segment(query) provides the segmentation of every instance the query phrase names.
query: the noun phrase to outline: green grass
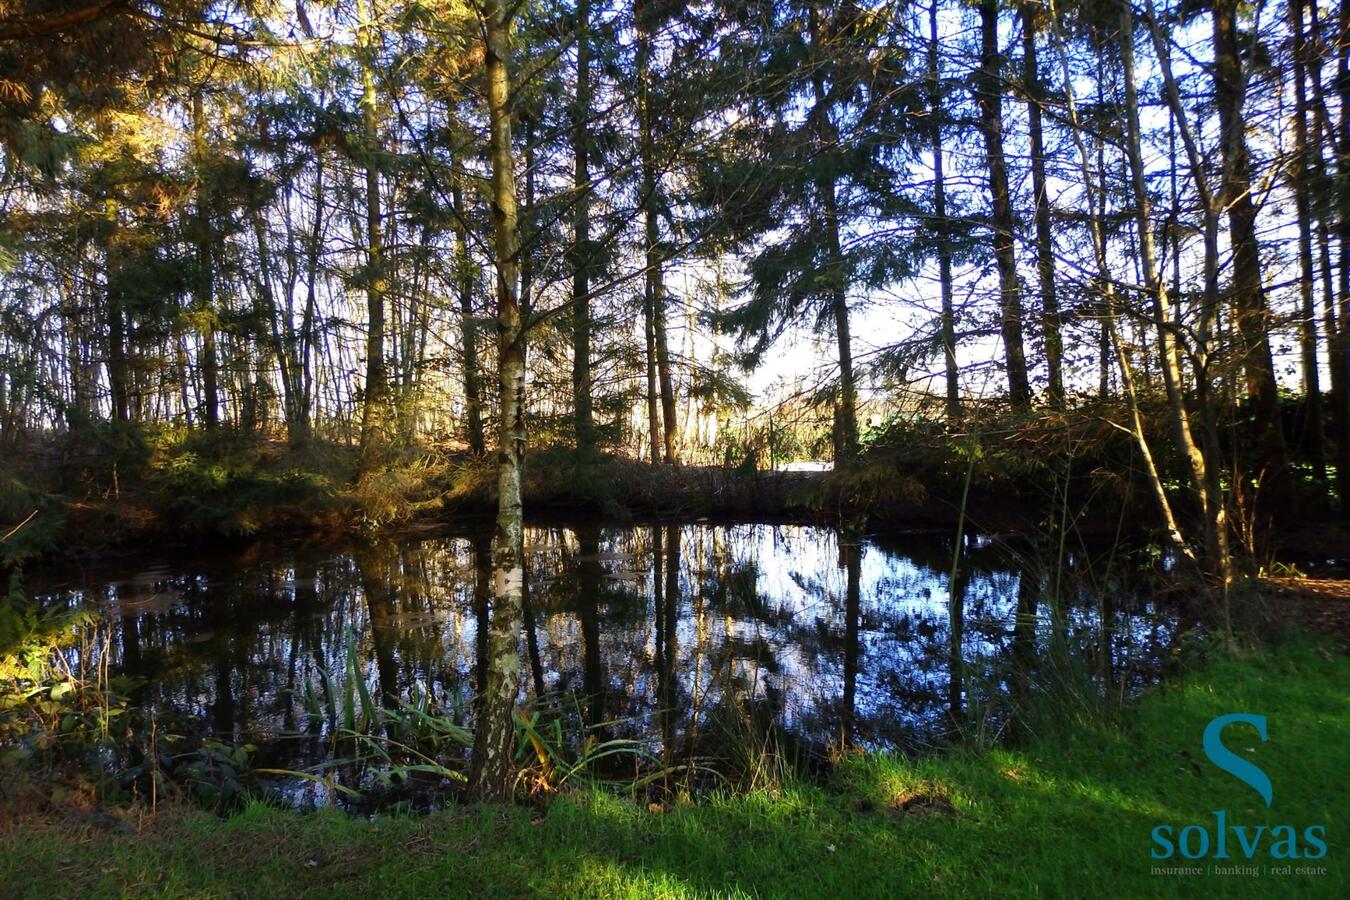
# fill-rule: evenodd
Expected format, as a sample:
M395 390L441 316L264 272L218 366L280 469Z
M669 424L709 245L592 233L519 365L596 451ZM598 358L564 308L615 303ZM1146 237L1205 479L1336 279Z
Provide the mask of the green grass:
M1132 705L1118 725L1085 725L1064 739L1042 736L1021 749L908 761L872 754L847 761L825 787L798 785L773 793L721 797L659 813L624 799L592 793L563 796L542 812L526 808L461 808L425 817L357 820L332 811L303 816L258 804L227 820L183 809L162 814L138 834L67 817L12 825L0 837L0 895L37 896L633 896L833 897L919 895L976 896L1347 896L1344 800L1350 780L1350 658L1292 643L1245 658L1214 661ZM1229 823L1327 827L1326 876L1154 876L1150 831L1155 824L1211 823L1217 809L1226 809ZM1261 767L1273 781L1273 806L1268 810L1255 792L1209 763L1200 747L1203 728L1212 717L1228 712L1262 713L1269 719L1269 741L1261 744L1250 730L1236 725L1225 734L1226 745ZM930 797L901 811L896 799ZM1253 863L1271 864L1267 841Z

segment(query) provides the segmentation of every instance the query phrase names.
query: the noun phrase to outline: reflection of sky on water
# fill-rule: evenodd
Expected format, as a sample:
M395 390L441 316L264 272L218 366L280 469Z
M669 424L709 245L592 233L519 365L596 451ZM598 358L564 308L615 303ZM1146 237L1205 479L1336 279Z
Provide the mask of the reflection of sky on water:
M938 741L947 728L951 692L950 541L918 536L867 539L843 547L832 530L795 526L701 524L613 529L529 528L526 536L536 663L524 652L523 690L565 696L594 721L622 720L612 731L676 743L675 753L692 752L727 708L767 710L793 735L815 746L837 740L846 728L863 745L908 747ZM261 744L265 764L298 767L321 756L331 723L308 720L305 688L319 684L319 669L341 673L347 665L346 633L354 633L370 691L407 698L416 684L469 723L488 573L479 562L487 539L440 536L337 551L254 548L236 558L160 561L109 574L93 573L78 584L40 586L49 602L94 603L108 611L111 668L145 680L137 698L171 722L177 716L205 723L221 737ZM1099 688L1130 692L1151 681L1177 627L1175 618L1130 595L1112 597L1103 634L1101 598L1073 587L1058 617L1035 575L1021 572L993 549L971 540L963 557L963 703L995 719L1006 714L1009 693L1028 682L1018 671L1043 671L1055 645L1095 664ZM595 693L603 696L602 709L586 704Z

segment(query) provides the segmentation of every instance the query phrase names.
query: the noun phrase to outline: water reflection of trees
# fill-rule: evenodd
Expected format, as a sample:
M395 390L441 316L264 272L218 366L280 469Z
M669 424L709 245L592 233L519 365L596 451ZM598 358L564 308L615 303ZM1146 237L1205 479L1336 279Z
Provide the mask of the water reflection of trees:
M523 672L526 698L575 713L578 726L646 739L670 762L695 754L716 729L716 717L734 709L770 717L802 743L909 747L939 740L951 726L953 708L999 719L1039 689L1061 655L1078 660L1095 674L1097 690L1128 693L1149 682L1177 624L1125 585L1104 593L1066 564L1053 580L1024 561L1015 568L992 547L967 543L952 604L950 541L926 537L840 538L834 531L794 526L663 524L633 528L528 528ZM117 620L109 663L141 685L136 696L165 719L202 722L220 736L259 743L269 765L292 765L321 752L332 724L307 717L303 695L321 671L344 671L348 633L353 636L372 694L393 703L418 690L471 726L471 701L482 678L491 576L488 538L472 535L367 542L338 553L280 549L91 581L52 592L47 602L101 602Z

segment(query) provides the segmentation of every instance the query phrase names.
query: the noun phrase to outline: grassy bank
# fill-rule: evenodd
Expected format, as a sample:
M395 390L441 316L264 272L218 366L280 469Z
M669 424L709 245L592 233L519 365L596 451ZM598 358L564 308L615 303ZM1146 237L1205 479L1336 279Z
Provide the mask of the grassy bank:
M904 894L1089 896L1262 895L1343 896L1348 885L1343 803L1350 757L1350 658L1314 647L1288 644L1244 659L1215 661L1141 699L1118 724L1077 724L1060 734L1042 733L1023 748L910 762L876 754L847 760L825 786L800 785L657 811L627 800L593 793L563 796L546 809L456 809L421 818L351 819L333 811L306 816L256 805L227 820L176 809L151 819L59 817L8 823L0 840L0 893L18 896L595 896L891 896ZM1326 875L1152 875L1150 830L1157 824L1213 826L1215 810L1225 810L1230 825L1325 825L1329 850L1323 860L1290 862L1324 867ZM1202 729L1215 716L1230 712L1261 713L1269 719L1269 741L1261 744L1246 726L1230 726L1224 742L1268 773L1274 788L1269 810L1254 791L1208 762L1201 748ZM1252 864L1274 864L1267 839ZM1228 863L1248 863L1232 850Z

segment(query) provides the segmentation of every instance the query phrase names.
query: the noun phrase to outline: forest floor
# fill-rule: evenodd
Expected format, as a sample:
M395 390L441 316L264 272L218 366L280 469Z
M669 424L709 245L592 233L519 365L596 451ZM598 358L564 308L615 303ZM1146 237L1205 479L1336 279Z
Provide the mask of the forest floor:
M915 761L870 752L843 761L824 784L790 783L776 790L720 796L663 809L589 789L556 797L547 807L455 808L422 817L352 818L332 809L307 815L255 804L226 819L182 808L117 815L64 813L0 824L0 895L13 896L365 897L370 896L687 896L824 897L920 895L969 896L1346 896L1350 883L1344 800L1350 783L1350 658L1319 643L1296 640L1230 657L1217 655L1126 707L1119 716L1062 721L1017 748L947 753ZM1233 711L1267 716L1269 741L1260 742L1248 726L1231 725L1224 735L1227 746L1260 767L1273 783L1273 804L1207 760L1201 737L1210 719ZM1214 841L1219 810L1227 822L1226 857L1156 859L1155 826L1200 826ZM1292 825L1300 858L1273 857L1271 830ZM1252 859L1244 857L1232 826L1267 826ZM1329 850L1319 859L1304 830L1320 824ZM1197 866L1202 874L1160 874L1154 867ZM1215 866L1253 866L1256 874L1221 874Z

